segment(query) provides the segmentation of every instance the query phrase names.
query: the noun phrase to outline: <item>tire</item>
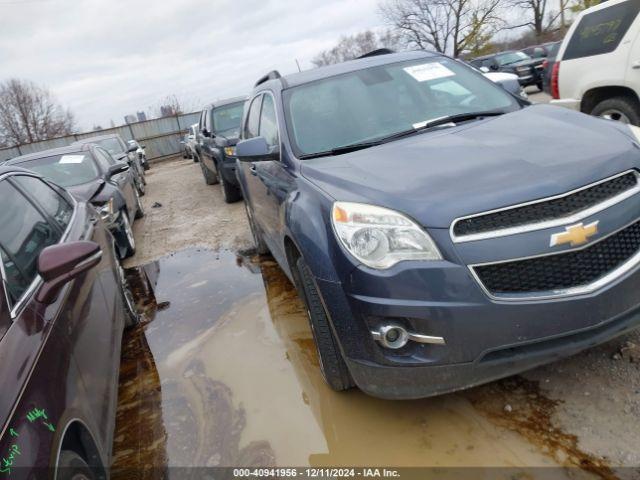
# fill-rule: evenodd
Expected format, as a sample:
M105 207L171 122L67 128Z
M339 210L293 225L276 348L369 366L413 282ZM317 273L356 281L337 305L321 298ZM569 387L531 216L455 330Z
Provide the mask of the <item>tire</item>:
M199 157L197 153L196 152L192 152L190 157L193 161L194 163L198 163L199 161Z
M245 210L247 215L247 219L249 224L251 233L253 238L256 251L259 255L264 255L269 253L269 249L263 239L262 234L254 220L252 210L248 203L245 196Z
M142 181L142 177L138 177L138 181L135 182L136 186L136 191L140 196L144 196L146 193L146 183Z
M205 181L206 185L213 185L218 183L219 181L217 174L213 172L206 167L202 161L200 161L200 164Z
M637 100L629 97L622 96L606 99L595 105L591 112L591 115L607 118L629 124L629 123L640 127L640 106Z
M123 301L123 305L125 312L125 328L130 328L140 324L140 316L135 307L135 301L127 281L124 269L118 261L116 265L118 277L121 296Z
M536 83L536 86L541 93L543 90L543 83L544 82L540 81Z
M95 480L97 477L82 457L76 453L70 450L63 450L60 454L57 467L56 478L59 480Z
M242 193L239 187L229 182L225 179L223 174L219 174L219 179L223 196L224 201L228 204L236 202L242 199Z
M122 260L123 259L130 257L134 255L136 250L135 240L129 219L125 208L121 211L122 223L121 228L118 234L121 244L124 248L124 254L120 256Z
M145 212L142 204L140 196L136 190L136 208L135 219L140 219L144 217L145 216Z
M306 306L310 324L319 357L320 368L325 380L334 391L342 391L352 388L355 384L348 370L334 336L325 310L316 287L310 270L301 256L296 262L297 280L300 284L298 290Z

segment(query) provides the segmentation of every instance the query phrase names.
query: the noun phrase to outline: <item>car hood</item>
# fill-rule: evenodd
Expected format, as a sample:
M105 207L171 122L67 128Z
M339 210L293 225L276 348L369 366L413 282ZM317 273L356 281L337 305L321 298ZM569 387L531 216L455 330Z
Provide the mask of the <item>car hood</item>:
M611 122L568 110L546 105L537 105L504 115L441 130L427 132L379 146L342 155L302 161L301 174L336 200L368 203L395 209L411 216L424 226L447 229L455 218L563 193L640 165L640 147L616 125Z
M97 194L101 191L105 184L105 181L102 179L97 179L93 181L83 184L70 187L67 187L67 189L73 196L82 201L89 202Z

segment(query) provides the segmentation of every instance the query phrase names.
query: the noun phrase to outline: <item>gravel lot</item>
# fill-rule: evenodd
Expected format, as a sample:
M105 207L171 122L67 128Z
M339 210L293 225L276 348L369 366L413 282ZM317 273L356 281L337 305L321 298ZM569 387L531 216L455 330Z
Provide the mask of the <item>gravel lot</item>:
M484 418L505 431L514 432L556 463L562 465L579 465L603 478L640 478L640 332L635 332L566 360L557 362L516 377L471 390L462 394ZM179 158L153 165L148 174L147 194L143 199L147 217L135 224L134 230L138 243L136 255L127 262L127 266L139 265L190 247L201 247L237 251L250 246L250 237L242 202L230 205L224 203L218 186L205 186L199 167L191 161ZM544 101L544 94L533 94L532 101ZM622 466L631 468L614 470Z

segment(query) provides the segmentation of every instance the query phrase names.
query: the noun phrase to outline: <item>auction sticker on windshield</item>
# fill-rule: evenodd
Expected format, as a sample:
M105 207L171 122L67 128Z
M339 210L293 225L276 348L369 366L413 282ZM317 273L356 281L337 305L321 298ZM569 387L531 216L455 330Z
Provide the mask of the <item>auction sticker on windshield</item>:
M433 62L423 64L406 67L403 69L415 79L420 82L453 76L455 76L455 73L440 63Z
M85 157L84 155L64 155L60 158L59 163L62 164L78 164L83 162Z

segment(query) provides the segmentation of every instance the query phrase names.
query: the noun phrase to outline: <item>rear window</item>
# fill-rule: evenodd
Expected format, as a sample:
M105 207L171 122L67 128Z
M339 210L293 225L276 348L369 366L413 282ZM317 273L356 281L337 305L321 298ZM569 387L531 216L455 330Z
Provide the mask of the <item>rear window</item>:
M113 155L116 155L127 152L125 146L116 138L109 138L105 139L94 142L99 145Z
M574 32L564 53L562 60L567 60L609 53L616 49L637 15L640 8L640 2L631 0L587 14L583 17Z

